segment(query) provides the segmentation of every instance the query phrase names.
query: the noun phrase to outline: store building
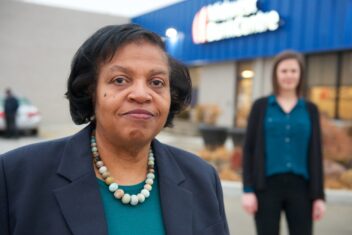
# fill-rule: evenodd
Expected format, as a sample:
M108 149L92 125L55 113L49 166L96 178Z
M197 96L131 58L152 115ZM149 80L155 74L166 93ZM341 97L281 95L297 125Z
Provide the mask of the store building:
M301 52L305 55L307 70L304 91L304 95L316 103L322 112L335 119L349 122L352 121L352 0L346 0L243 0L232 1L196 0L187 0L176 4L132 19L132 21L158 33L165 37L168 52L189 66L194 86L195 103L202 104L217 104L220 108L221 114L217 124L230 127L235 126L244 128L251 103L257 98L271 93L271 68L273 56L284 49L293 49Z

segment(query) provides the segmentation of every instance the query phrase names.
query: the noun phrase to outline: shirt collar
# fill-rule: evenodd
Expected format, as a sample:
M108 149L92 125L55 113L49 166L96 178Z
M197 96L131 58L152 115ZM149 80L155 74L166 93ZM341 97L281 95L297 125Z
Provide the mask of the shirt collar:
M277 101L276 96L274 95L272 95L268 97L268 101L270 105L278 104Z
M303 107L304 106L304 102L303 98L299 98L297 102L297 106Z
M275 105L275 104L279 105L278 103L275 95L272 95L268 97L268 101L270 105ZM304 99L302 98L298 98L298 100L296 106L303 107L305 102L304 103Z

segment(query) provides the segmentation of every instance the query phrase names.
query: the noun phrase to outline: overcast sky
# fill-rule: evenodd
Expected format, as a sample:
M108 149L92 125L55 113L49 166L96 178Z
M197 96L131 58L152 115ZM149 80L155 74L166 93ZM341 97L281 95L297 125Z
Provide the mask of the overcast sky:
M140 15L151 11L160 8L170 5L174 3L184 1L182 0L21 0L21 1L38 4L65 8L99 13L115 15L128 17L132 17Z

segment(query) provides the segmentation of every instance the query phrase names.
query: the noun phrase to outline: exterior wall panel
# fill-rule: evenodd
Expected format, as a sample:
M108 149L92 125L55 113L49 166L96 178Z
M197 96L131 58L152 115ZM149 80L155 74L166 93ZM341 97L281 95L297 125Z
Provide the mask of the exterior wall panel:
M39 109L43 118L42 126L50 126L54 124L62 124L64 125L72 123L69 111L69 105L67 100L64 96L66 89L66 85L70 70L70 64L73 57L78 48L91 34L104 25L126 23L130 21L128 18L111 16L77 11L26 3L18 1L0 0L0 69L1 73L0 84L0 96L2 96L5 88L10 87L17 96L24 96L31 100Z

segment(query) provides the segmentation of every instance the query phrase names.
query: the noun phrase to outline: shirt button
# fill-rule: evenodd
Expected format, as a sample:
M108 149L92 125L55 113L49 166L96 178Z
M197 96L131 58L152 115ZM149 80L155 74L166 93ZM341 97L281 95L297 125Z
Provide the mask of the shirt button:
M290 125L286 125L286 129L289 130L290 130L291 126Z
M285 142L288 143L290 142L290 138L286 137L288 138L285 138Z
M285 164L287 165L286 166L289 168L293 167L291 166L293 165L289 162Z

